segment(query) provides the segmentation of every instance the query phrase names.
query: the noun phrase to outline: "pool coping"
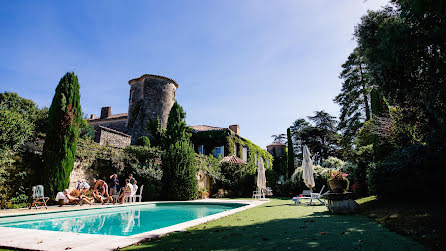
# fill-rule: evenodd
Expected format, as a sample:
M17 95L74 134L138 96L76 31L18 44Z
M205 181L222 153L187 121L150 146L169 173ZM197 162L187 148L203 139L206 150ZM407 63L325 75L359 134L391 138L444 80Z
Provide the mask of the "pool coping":
M268 202L269 201L251 200L233 200L212 199L183 201L159 201L135 203L120 205L107 205L95 207L74 208L68 208L65 210L46 212L26 212L9 213L0 217L5 218L32 215L85 210L103 208L110 208L126 206L135 206L158 203L212 203L235 204L246 204L246 205L233 209L189 221L158 229L142 233L129 236L119 236L68 232L64 232L44 230L26 229L7 227L0 227L0 247L5 247L38 250L65 250L68 248L72 250L113 250L135 244L144 240L156 238L172 232L183 231L187 228L201 224L246 210Z

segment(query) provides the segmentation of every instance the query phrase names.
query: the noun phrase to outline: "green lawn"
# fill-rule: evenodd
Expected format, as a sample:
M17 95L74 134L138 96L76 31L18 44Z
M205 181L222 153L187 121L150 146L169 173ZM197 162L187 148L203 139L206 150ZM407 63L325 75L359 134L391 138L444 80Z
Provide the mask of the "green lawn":
M424 249L421 245L405 237L389 231L370 219L360 215L334 215L328 212L325 206L318 206L292 205L292 200L288 199L272 199L269 203L226 217L194 227L190 228L185 232L178 232L129 247L125 250L144 250L148 249L165 250L244 250L267 249L273 250L304 249L334 249L338 250L365 249L392 249L419 250Z

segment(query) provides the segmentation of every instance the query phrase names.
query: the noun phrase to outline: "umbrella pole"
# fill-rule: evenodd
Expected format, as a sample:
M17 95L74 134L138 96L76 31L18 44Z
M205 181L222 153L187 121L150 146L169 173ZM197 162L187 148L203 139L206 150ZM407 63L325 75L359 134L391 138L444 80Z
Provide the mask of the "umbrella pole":
M314 192L312 191L312 187L310 185L310 193Z

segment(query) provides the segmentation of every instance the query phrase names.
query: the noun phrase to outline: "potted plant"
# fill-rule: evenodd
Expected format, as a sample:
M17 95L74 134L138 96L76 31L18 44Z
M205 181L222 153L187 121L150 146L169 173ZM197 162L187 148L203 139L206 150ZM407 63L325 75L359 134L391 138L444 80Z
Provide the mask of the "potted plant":
M348 188L349 184L349 180L347 178L348 174L337 170L330 170L326 177L329 185L332 192L337 193L344 193Z

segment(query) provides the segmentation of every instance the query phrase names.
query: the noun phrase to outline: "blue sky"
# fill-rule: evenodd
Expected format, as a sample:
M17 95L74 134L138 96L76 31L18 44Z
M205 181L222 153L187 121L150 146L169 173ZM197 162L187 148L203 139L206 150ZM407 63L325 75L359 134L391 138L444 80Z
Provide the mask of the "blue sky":
M382 0L290 0L264 1L260 0L204 1L161 1L76 1L69 5L67 1L2 1L0 11L0 91L11 91L33 100L40 106L49 106L56 86L66 71L73 71L78 75L81 88L81 102L83 113L99 115L101 106L112 106L113 113L127 113L129 89L128 80L146 74L155 74L170 77L178 82L177 100L186 109L188 125L203 124L224 127L239 123L242 136L263 147L272 141L271 135L285 132L295 119L311 115L314 111L322 109L338 117L339 107L332 101L341 88L341 81L338 77L342 64L355 46L352 34L355 26L368 9L377 9L389 2Z

